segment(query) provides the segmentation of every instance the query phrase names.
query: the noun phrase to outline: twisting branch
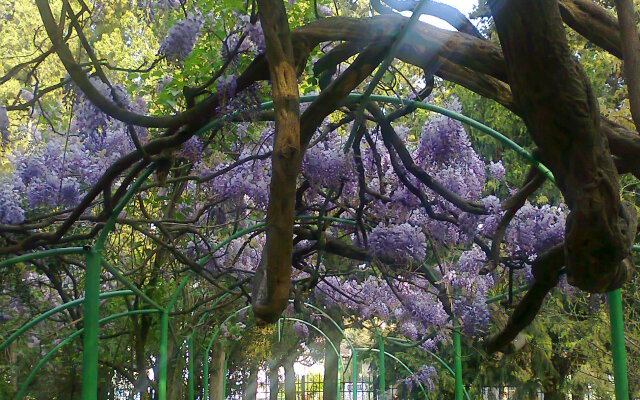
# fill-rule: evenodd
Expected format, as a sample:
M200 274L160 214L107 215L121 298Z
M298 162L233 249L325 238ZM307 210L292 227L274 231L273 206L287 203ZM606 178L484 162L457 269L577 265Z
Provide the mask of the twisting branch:
M499 265L500 247L507 228L509 224L516 214L519 209L523 207L528 197L534 193L544 182L546 178L536 167L531 167L528 173L523 186L513 195L504 201L501 205L502 210L507 210L499 222L493 235L490 252L487 264L480 270L479 274L487 274L493 271Z
M618 175L600 124L599 110L588 80L570 51L556 0L541 0L534 2L523 0L494 0L489 2L507 63L512 91L521 114L542 156L543 161L553 173L571 211L567 219L565 249L569 283L591 292L602 292L619 288L628 278L627 271L621 263L631 252L624 233L630 217L620 205ZM523 37L527 37L527 46L522 45Z
M297 73L290 31L283 2L279 0L258 0L258 12L265 38L274 106L276 115L274 144L272 156L272 173L266 221L266 244L255 276L252 297L252 306L256 320L269 323L277 320L288 304L291 281L292 241L297 177L302 157L300 134L299 97L297 82Z
M520 332L531 323L537 314L546 296L557 284L560 278L562 266L564 265L564 245L561 244L554 247L537 257L532 266L532 270L534 277L534 283L524 297L516 307L505 327L498 335L487 340L486 345L486 351L491 354L506 347L517 335Z
M389 122L379 108L370 102L366 107L376 119L380 125L384 140L389 142L397 153L405 168L422 183L441 196L452 203L460 209L464 211L476 214L484 214L486 211L483 205L475 202L471 202L462 198L435 180L425 171L415 164L410 153Z
M452 6L434 1L430 1L419 11L421 14L434 16L448 23L459 31L480 38L484 38L478 30L467 18L462 12ZM413 11L417 2L413 0L382 0L386 5L382 4L381 0L370 0L372 7L381 14L393 14L395 10L399 12L406 11Z

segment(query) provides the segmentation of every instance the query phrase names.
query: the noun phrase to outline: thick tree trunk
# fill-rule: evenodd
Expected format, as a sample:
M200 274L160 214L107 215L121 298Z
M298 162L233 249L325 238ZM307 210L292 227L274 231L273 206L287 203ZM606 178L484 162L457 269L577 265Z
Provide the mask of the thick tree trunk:
M338 398L338 390L337 386L338 380L338 358L330 343L326 342L325 344L324 359L324 372L323 395L323 400L334 400ZM339 349L342 336L335 326L329 322L323 324L323 329L326 333L337 349Z
M145 314L137 318L134 315L134 337L135 359L135 368L137 375L135 386L135 391L140 393L141 399L147 399L147 389L152 385L147 375L147 368L148 370L146 347L148 335L151 324L150 320ZM155 372L157 375L157 368Z
M295 357L287 357L283 365L285 373L285 400L296 400L296 378L294 368Z
M545 388L544 391L544 400L567 400L568 396L564 393L558 390L557 386L553 385L550 386Z
M274 364L269 367L269 400L278 400L279 380L279 365Z
M266 245L254 279L253 298L252 306L256 320L268 323L275 322L288 304L291 281L291 268L293 225L297 177L301 161L299 99L296 67L290 31L284 4L281 0L258 0L258 10L265 38L274 107L276 115L275 122L275 134L272 159L272 173L270 185L270 196L267 210L266 225Z
M183 375L183 367L186 368L185 364L186 360L183 354L176 354L173 340L169 339L167 352L168 356L167 375L167 400L182 400L186 398L186 387Z
M508 77L516 104L534 140L541 150L542 161L551 169L571 211L567 221L565 247L566 265L570 283L589 292L604 292L620 287L628 277L627 266L622 261L629 256L630 248L626 233L629 226L629 217L620 203L617 172L600 124L599 110L588 81L580 66L570 53L557 1L553 0L528 1L524 0L492 0L490 4L508 68Z
M212 364L209 375L209 398L212 400L224 400L223 395L223 391L225 379L224 371L225 359L226 355L221 346L217 341L214 345L212 359Z
M111 400L114 396L114 388L112 380L114 374L114 370L110 367L100 365L98 372L98 389L97 400Z

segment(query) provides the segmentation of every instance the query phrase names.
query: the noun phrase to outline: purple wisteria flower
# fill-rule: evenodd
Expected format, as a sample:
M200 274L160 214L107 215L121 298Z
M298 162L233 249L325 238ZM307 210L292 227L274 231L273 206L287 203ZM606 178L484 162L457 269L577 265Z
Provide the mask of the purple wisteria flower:
M21 204L20 195L18 190L14 188L14 185L10 177L0 177L0 223L12 225L23 223L25 219L25 214L24 209L20 206Z
M302 339L306 339L309 335L309 329L307 325L296 321L293 325L292 329L295 335L298 337Z
M194 163L200 160L202 154L203 148L202 143L198 137L193 136L183 144L177 153L177 155L184 158L190 162Z
M412 263L419 263L426 257L426 237L418 228L414 227L407 223L387 226L380 224L371 231L368 242L370 250L375 257L386 262L390 262L398 264Z
M164 41L160 47L158 53L165 56L169 64L181 65L192 52L202 26L204 21L202 17L199 13L190 13L187 17L177 22L170 28Z
M503 180L504 179L506 175L506 171L502 161L497 161L499 162L490 162L489 167L488 165L489 173L494 180L499 181Z

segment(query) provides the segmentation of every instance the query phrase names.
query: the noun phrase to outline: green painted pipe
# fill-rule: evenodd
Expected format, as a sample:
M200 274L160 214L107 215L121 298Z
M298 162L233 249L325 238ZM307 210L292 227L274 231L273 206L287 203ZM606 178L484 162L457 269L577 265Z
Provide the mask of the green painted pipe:
M173 307L181 291L185 287L193 273L193 271L189 270L186 276L182 280L173 294L167 306L163 311L161 315L159 352L158 363L158 369L159 373L158 380L158 400L166 400L167 367L168 361L168 341L169 319L169 312Z
M348 337L344 331L336 321L327 313L323 310L309 303L305 302L304 305L310 308L329 320L339 331L343 337L349 345L352 353L353 367L352 375L353 395L353 399L357 399L357 357L355 348L353 343ZM290 303L294 303L294 300L290 300Z
M402 366L411 376L415 376L415 373L407 365L394 355L390 353L385 351L384 355L392 359ZM421 391L424 395L426 399L429 399L427 392L422 384L418 379L418 385ZM356 348L356 350L361 351L367 351L380 352L380 350L376 348Z
M357 351L354 349L352 349L352 400L357 400L357 384L358 378L357 365Z
M205 312L200 318L198 322L197 322L189 336L187 338L187 342L189 347L189 351L190 363L191 361L191 357L195 357L195 352L193 344L193 337L198 327L204 320L207 316L209 312ZM210 307L213 308L229 295L229 293L225 293L218 297L215 301ZM204 366L208 376L208 366L206 362ZM192 379L193 369L189 375L189 379ZM191 400L196 396L194 392L194 397L190 397Z
M205 349L203 362L204 364L203 400L209 400L209 380L208 367L209 361L208 359L210 350L222 327L232 318L241 312L242 312L252 307L248 305L236 311L227 317L216 329L213 336Z
M41 314L24 325L15 332L0 344L0 351L1 351L32 327L46 319L52 315L78 305L84 302L84 297L63 304ZM129 290L122 290L110 292L100 294L99 299L106 299L121 296L131 295L135 293Z
M155 166L151 164L131 186L113 210L96 240L92 249L86 252L86 267L85 286L83 352L81 400L97 400L98 351L98 332L101 254L104 245L109 234L115 225L117 217L142 184L154 170Z
M194 379L194 360L195 350L193 344L193 338L192 336L187 339L188 355L188 366L187 364L188 372L188 400L195 400Z
M628 385L626 367L626 355L623 318L622 298L620 289L608 292L608 297L610 317L610 324L613 362L616 400L629 400Z
M123 210L133 196L146 180L154 171L156 166L153 162L149 167L146 168L143 172L134 182L127 191L119 203L115 206L105 224L94 244L94 248L101 250L109 234L114 227L118 216Z
M453 369L441 358L437 354L427 349L420 349L426 352L438 361L447 371L452 377L455 377L455 373ZM407 343L403 343L402 339L387 337L387 340L391 340L395 344L406 347L414 347L417 345L412 342ZM466 389L463 386L465 397L469 400L471 399Z
M225 357L223 373L223 381L222 400L226 399L227 376L228 372L228 362L230 354L226 354Z
M83 247L67 247L65 248L58 248L34 252L32 253L26 254L1 261L0 262L0 268L17 264L18 263L38 259L55 256L76 254L80 254L85 252L87 250Z
M58 350L66 345L80 335L84 333L84 328L82 328L73 333L63 340L45 355L44 355L32 370L23 383L20 389L14 398L14 400L18 400L24 397L27 388L29 384L35 377L38 371ZM144 309L142 310L135 310L127 312L115 314L112 315L99 320L97 324L101 325L116 319L132 315L155 313L159 311L151 309Z
M386 390L385 373L386 375L385 366L385 352L384 339L381 333L378 331L379 341L379 370L380 368L379 375L379 391L380 389L379 399L386 400Z
M486 304L491 304L508 298L509 296L508 292L488 298L486 301ZM523 285L521 286L513 289L512 294L518 294L526 291L529 289L530 285Z
M169 318L168 313L168 309L165 309L161 315L159 358L158 359L158 369L159 373L158 382L158 400L166 400L167 369L168 355L168 324Z
M323 336L328 343L329 343L336 354L338 363L338 369L337 390L338 398L340 398L342 393L341 388L341 377L343 368L342 367L342 358L338 348L334 344L326 333L319 328L307 321L300 319L292 317L283 317L280 319L287 321L287 320L292 321L298 322L306 325L312 328Z
M364 104L368 103L369 98L395 58L395 56L406 35L410 30L411 26L419 19L421 12L413 12L407 23L398 30L392 44L373 77L367 86L361 98L361 104L356 111L356 116L347 143L348 147L352 142L356 132L360 127L364 118ZM421 0L414 10L421 10L426 0Z
M458 113L432 104L394 97L379 95L370 95L368 100L392 104L410 106L438 113L457 120L493 137L521 155L531 164L544 174L548 179L555 183L554 177L550 170L535 158L532 154L504 135L489 127L477 121ZM227 119L219 118L208 123L197 131L195 135L199 135L215 127ZM356 102L360 101L364 98L364 94L352 93L346 96L346 102ZM309 95L305 96L300 96L300 103L308 103L314 101L319 95ZM265 110L273 108L273 101L261 102L261 109Z
M84 308L83 358L81 399L86 400L97 400L98 363L98 344L99 322L100 268L100 260L101 256L98 251L91 249L86 256L85 293Z
M454 357L455 381L455 400L463 400L463 389L464 387L462 377L461 347L461 342L460 333L458 330L454 330L453 333Z
M202 395L203 400L208 400L209 398L209 371L208 352L205 352L204 358L205 357L203 365L203 397Z
M164 308L148 296L142 291L134 284L125 277L117 268L106 261L107 260L102 259L101 262L103 267L113 275L117 280L121 282L129 289L142 298L157 309L163 310Z

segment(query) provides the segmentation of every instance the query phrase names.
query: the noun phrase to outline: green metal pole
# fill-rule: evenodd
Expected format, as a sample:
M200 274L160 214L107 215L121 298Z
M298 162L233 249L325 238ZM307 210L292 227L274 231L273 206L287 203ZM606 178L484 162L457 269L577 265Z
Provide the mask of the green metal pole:
M167 362L168 330L169 312L167 308L162 312L161 319L160 348L159 351L159 365L158 372L159 370L158 387L158 400L166 400L166 391L167 369Z
M228 361L230 353L230 352L225 355L224 369L223 372L223 385L222 400L226 399L226 393L227 379L228 365Z
M385 378L385 359L384 340L383 336L379 332L379 362L380 366L379 367L380 371L379 372L380 396L380 400L386 400L386 394L385 389L386 385Z
M32 327L46 319L50 316L67 309L83 303L85 299L84 297L65 303L50 310L45 312L27 323L17 330L4 341L0 345L0 351L1 351ZM124 296L133 294L133 292L129 290L121 290L99 294L99 299L107 299L120 296Z
M337 398L339 399L343 399L344 397L341 388L341 379L343 372L341 355L339 353L338 355L338 366L337 387Z
M208 400L209 398L209 369L208 356L208 352L206 352L205 357L208 357L204 359L203 376L203 397L202 395L203 400Z
M610 323L613 363L616 400L629 400L626 366L626 353L624 339L623 311L622 306L622 299L620 289L608 292L608 297L610 316Z
M193 336L190 336L187 341L188 351L188 400L195 400L194 381L194 352L195 350L193 344Z
M86 255L85 297L84 307L83 357L81 398L84 400L97 400L98 365L98 349L99 315L100 267L100 253L92 248Z
M105 260L101 260L101 263L104 268L112 274L115 278L121 282L129 289L145 300L147 302L159 310L163 310L163 307L156 302L139 289L137 286L130 281L114 266L109 263Z
M463 400L463 394L464 388L462 378L461 346L461 340L459 331L455 330L453 332L454 356L455 384L455 400Z
M65 339L63 340L50 351L42 357L22 384L22 385L15 397L14 400L18 400L23 398L29 384L35 378L39 371L49 359L63 347L65 346L78 336L84 333L84 328L76 331L71 334ZM117 314L113 314L98 321L99 325L109 322L116 319L132 315L143 314L148 314L158 312L157 310L147 309L142 310L135 310Z
M213 335L205 349L203 357L203 363L205 367L204 369L205 373L203 378L204 380L203 386L204 388L203 399L208 400L209 398L208 387L209 389L209 376L208 372L209 354L210 350L222 327L232 318L239 313L251 308L251 305L248 305L237 310L226 318L216 329Z
M0 262L0 268L13 265L22 262L43 258L55 256L66 255L79 254L83 253L87 250L82 247L69 247L65 248L58 248L40 251L19 256L1 261Z
M403 368L412 376L415 376L415 373L407 365L394 355L390 353L385 351L385 356L395 361ZM417 382L418 386L422 392L425 396L425 399L429 399L428 395L422 383L418 380ZM358 351L365 351L380 352L380 350L376 348L357 348Z
M352 396L352 400L357 400L357 380L358 376L357 369L357 351L356 351L352 349L352 369L353 367L352 376L352 390L353 394Z

